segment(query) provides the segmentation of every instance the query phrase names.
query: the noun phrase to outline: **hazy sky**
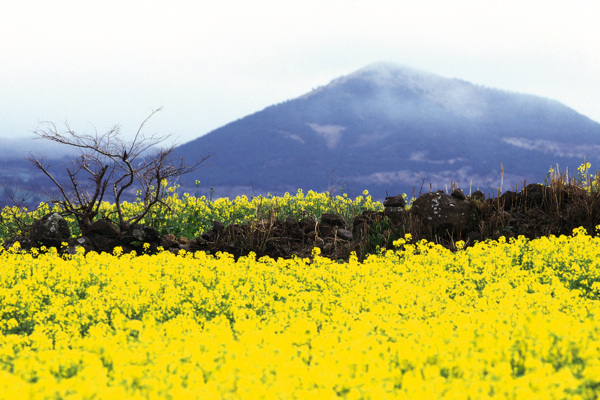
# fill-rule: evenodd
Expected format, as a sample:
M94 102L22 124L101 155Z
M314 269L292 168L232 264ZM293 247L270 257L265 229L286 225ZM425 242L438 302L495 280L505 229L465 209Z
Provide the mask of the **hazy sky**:
M147 133L173 134L183 143L253 112L303 94L338 77L379 61L388 61L492 87L551 97L600 122L600 6L597 1L469 0L329 0L275 1L240 0L200 1L111 0L97 1L79 0L5 1L0 11L0 137L28 137L41 121L68 122L73 129L103 131L119 123L125 133L132 132L154 108L164 107L147 125Z

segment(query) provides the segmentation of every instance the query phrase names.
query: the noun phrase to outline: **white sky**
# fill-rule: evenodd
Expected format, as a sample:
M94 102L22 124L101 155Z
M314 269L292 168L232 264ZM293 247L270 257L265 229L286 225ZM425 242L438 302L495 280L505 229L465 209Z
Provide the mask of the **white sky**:
M40 121L68 122L73 129L105 131L115 124L121 124L124 133L132 132L153 109L164 108L149 121L147 133L173 134L182 143L273 104L294 98L335 78L379 61L388 61L492 87L551 97L600 122L600 5L597 1L469 0L304 0L300 1L232 0L208 1L142 0L22 0L1 2L0 17L0 137L29 137Z

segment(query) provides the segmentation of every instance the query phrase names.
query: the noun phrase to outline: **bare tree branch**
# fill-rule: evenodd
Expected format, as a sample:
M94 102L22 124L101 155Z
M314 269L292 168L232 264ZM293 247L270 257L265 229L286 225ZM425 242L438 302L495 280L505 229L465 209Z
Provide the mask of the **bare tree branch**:
M80 134L75 132L66 124L66 132L59 132L55 124L51 122L42 123L47 127L34 132L38 137L78 149L81 153L73 162L73 169L66 169L69 177L68 182L59 182L50 171L50 168L34 156L30 156L29 160L50 179L59 191L60 195L50 200L62 206L66 214L75 216L83 234L89 229L110 186L116 209L119 230L124 233L131 224L139 223L153 207L162 202L164 188L162 182L166 179L179 176L196 170L207 157L189 166L182 161L173 159L172 154L174 147L158 147L169 137L154 135L147 137L142 134L142 130L149 119L161 109L153 111L139 126L132 141L127 143L121 139L119 126L115 126L104 134ZM142 196L142 210L133 216L125 216L122 206L126 193L135 187L141 188Z

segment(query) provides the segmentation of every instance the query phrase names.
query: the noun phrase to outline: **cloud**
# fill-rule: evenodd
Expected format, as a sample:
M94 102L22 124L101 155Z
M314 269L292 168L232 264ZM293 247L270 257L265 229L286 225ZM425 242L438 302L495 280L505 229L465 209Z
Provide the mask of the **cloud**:
M574 145L570 143L562 143L540 139L533 140L514 137L510 137L501 139L506 143L522 149L540 152L547 154L551 154L560 157L567 157L583 159L600 159L600 146L596 145Z
M447 163L451 165L455 164L457 162L464 161L468 161L464 158L456 158L445 160L434 160L427 158L427 151L416 151L410 155L409 160L411 161L424 162L432 164L442 164Z

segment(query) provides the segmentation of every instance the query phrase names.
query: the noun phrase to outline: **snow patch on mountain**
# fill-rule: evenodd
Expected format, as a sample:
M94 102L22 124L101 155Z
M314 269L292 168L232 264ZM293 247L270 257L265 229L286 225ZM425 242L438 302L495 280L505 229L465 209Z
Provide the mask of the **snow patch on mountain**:
M321 125L314 123L307 123L307 125L313 129L319 136L323 137L326 143L327 147L331 149L335 148L338 144L342 136L342 132L347 129L346 127L337 125Z

